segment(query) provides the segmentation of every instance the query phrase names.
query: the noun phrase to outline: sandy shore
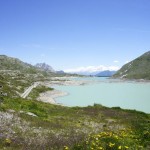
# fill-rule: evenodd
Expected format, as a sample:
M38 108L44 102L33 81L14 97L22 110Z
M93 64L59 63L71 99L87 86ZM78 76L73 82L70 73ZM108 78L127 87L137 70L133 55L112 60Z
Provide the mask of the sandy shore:
M46 93L41 93L39 97L38 96L37 100L48 103L55 104L60 104L56 102L55 99L55 98L67 95L69 93L60 91L53 89L55 90L44 92Z
M59 77L55 77L51 79L51 81L42 82L44 83L42 84L46 86L61 85L78 85L76 86L80 85L84 85L87 84L87 81L82 81L72 80L72 78L68 77L63 77L57 78Z
M50 81L48 81L40 83L42 85L49 87L51 87L55 85L75 85L79 86L77 85L83 85L87 83L83 81L77 81L69 80L72 78L68 77L55 77ZM64 96L69 94L67 92L63 92L58 90L53 89L55 90L44 92L46 93L41 93L39 97L38 96L37 100L53 104L63 105L58 103L54 100L58 97Z

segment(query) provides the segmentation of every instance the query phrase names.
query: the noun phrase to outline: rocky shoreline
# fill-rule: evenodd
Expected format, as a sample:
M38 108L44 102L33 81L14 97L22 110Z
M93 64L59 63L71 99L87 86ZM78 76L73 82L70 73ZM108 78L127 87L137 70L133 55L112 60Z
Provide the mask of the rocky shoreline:
M44 92L46 93L41 93L39 97L36 99L43 102L54 104L61 105L63 104L57 103L55 99L58 97L64 96L69 94L67 92L63 92L58 90L53 89L55 90Z

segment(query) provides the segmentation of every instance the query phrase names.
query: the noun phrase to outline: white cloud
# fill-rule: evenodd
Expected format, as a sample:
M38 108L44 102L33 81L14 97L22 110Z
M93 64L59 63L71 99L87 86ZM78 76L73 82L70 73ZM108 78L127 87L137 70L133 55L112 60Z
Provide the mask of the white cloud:
M117 60L112 61L115 63L119 63L119 61Z
M90 72L88 73L104 71L106 70L115 71L119 69L119 67L117 66L105 66L102 65L98 66L93 66L81 67L70 69L63 70L68 73L78 73L81 72L79 73L86 72Z
M128 59L125 63L125 64L129 63Z

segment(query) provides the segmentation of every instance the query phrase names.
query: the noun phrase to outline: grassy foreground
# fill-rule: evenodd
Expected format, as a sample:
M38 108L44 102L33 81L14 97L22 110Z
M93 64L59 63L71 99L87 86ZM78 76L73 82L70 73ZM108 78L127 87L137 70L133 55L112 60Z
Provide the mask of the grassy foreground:
M27 100L19 98L5 98L0 105L0 149L11 150L30 149L47 150L64 150L62 149L69 150L67 149L76 150L115 150L119 149L124 150L128 149L131 150L146 150L150 149L150 115L142 112L138 112L133 110L124 110L117 107L113 108L109 108L96 104L94 106L82 107L67 107L45 103L33 100Z

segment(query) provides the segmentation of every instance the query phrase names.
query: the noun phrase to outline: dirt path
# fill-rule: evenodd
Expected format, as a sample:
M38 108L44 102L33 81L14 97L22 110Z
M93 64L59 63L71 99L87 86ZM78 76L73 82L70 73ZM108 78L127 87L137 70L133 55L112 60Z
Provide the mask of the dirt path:
M39 82L35 82L34 84L29 87L28 86L28 90L27 88L21 96L22 98L26 98L32 90L34 88L38 86L39 84Z

